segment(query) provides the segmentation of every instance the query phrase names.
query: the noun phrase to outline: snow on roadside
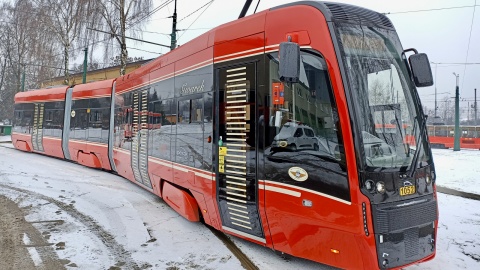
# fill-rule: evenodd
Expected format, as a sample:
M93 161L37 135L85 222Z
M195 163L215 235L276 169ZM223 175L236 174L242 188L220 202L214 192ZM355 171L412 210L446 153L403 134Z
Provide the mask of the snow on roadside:
M433 158L434 160L437 178L437 185L457 190L480 195L480 150L465 149L461 149L461 151L454 151L450 149L432 149Z
M414 266L409 267L408 269L428 270L449 269L480 269L480 201L473 200L445 194L438 193L439 209L439 217L437 243L437 252L436 256L433 260Z
M29 212L25 219L30 222L42 233L49 238L50 243L59 248L57 252L60 258L75 264L78 269L106 269L131 265L153 269L185 269L199 267L209 269L241 269L241 264L221 242L203 224L189 222L174 211L159 198L125 179L103 171L95 170L65 161L43 156L0 147L0 194L5 195L18 203Z
M0 143L7 142L11 142L11 136L9 135L2 135L4 136L0 136Z
M242 269L240 263L210 231L200 223L191 223L177 214L159 198L122 178L108 173L52 158L0 147L0 194L8 196L30 211L26 218L28 222L62 220L64 223L42 222L33 224L54 244L65 243L65 247L57 250L59 257L77 265L78 269L106 269L126 263L117 253L125 251L130 259L138 265L158 269L193 269ZM480 202L438 193L440 218L437 241L437 257L431 261L406 268L408 269L480 269ZM459 151L433 149L438 185L480 194L480 185L476 184L476 177L480 172L480 166L475 167L480 160L480 151L465 150ZM331 269L333 268L298 258L282 258L271 250L232 236L233 240L242 250L261 270L306 269Z

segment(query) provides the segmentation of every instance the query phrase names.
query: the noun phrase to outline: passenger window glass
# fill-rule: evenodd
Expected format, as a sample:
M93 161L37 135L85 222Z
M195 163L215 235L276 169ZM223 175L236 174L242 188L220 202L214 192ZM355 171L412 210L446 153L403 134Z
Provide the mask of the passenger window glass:
M190 100L184 100L178 102L178 118L177 122L180 123L189 123L190 121Z
M203 116L203 107L202 100L200 99L193 99L195 100L191 100L191 109L190 111L191 121L189 122L194 123L194 122L198 123L202 122Z
M268 111L265 115L266 122L265 155L265 161L266 175L268 179L279 179L279 181L324 193L346 200L350 200L344 149L338 112L325 60L319 55L301 51L299 83L290 84L281 82L278 75L278 53L270 54L269 70L270 78L269 85ZM295 176L287 171L292 168L300 168L306 172L309 177L295 180Z
M178 101L178 122L176 126L176 146L175 161L185 165L197 168L204 168L205 165L203 161L204 141L204 104L203 95L193 95L189 99Z

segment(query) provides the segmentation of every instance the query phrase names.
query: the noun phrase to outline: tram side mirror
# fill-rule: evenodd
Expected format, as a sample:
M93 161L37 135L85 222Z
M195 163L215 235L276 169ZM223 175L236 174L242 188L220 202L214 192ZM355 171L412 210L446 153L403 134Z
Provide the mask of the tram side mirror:
M293 83L298 82L300 70L300 48L298 44L293 42L280 42L279 59L279 76L281 81L284 82Z
M410 56L409 61L413 76L416 87L424 87L433 85L433 78L430 63L426 54L422 53L418 53Z

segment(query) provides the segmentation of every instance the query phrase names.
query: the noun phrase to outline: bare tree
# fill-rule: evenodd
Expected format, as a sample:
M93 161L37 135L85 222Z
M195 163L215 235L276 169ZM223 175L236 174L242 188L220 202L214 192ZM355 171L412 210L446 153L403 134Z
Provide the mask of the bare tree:
M55 68L59 62L57 57L59 48L58 43L52 38L50 29L45 25L41 23L41 13L35 4L28 0L18 0L10 2L3 2L0 6L0 15L2 19L2 24L0 28L0 94L2 101L0 108L0 119L8 118L11 119L13 111L13 100L16 93L25 89L36 87L37 79L42 79L48 76L52 76L56 72Z
M442 100L440 101L439 105L438 114L442 117L445 124L454 124L455 105L451 98L447 96L444 96Z
M98 29L108 33L106 37L109 35L114 38L118 42L120 49L120 65L121 63L120 76L125 74L128 53L126 45L126 36L127 32L133 36L138 32L128 30L141 30L145 25L146 19L149 15L152 5L152 0L99 0L100 8L99 12L103 20L103 24L98 25ZM107 46L105 50L109 50Z
M70 56L75 56L76 50L72 50L72 46L78 44L82 44L83 38L87 38L85 35L86 31L85 30L88 23L88 19L95 8L97 1L93 0L38 0L37 3L42 16L41 17L43 23L49 26L54 35L56 40L62 44L63 48L63 68L65 80L65 84L69 84L70 76L69 70L70 62Z
M370 105L375 105L388 104L392 103L392 96L386 84L382 83L383 82L378 79L376 79L371 82L368 89L369 93L369 99Z

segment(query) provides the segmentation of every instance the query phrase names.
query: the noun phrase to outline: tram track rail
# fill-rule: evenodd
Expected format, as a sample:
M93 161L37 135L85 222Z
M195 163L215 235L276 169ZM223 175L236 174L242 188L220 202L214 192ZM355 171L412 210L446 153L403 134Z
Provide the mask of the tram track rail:
M445 194L457 196L459 197L471 199L480 201L480 195L457 190L445 187L439 186L437 184L436 190L437 188L437 192L439 192Z
M244 269L249 270L259 270L259 269L250 258L243 253L227 235L209 226L205 225L217 238L223 242L223 243L232 253L240 262Z

